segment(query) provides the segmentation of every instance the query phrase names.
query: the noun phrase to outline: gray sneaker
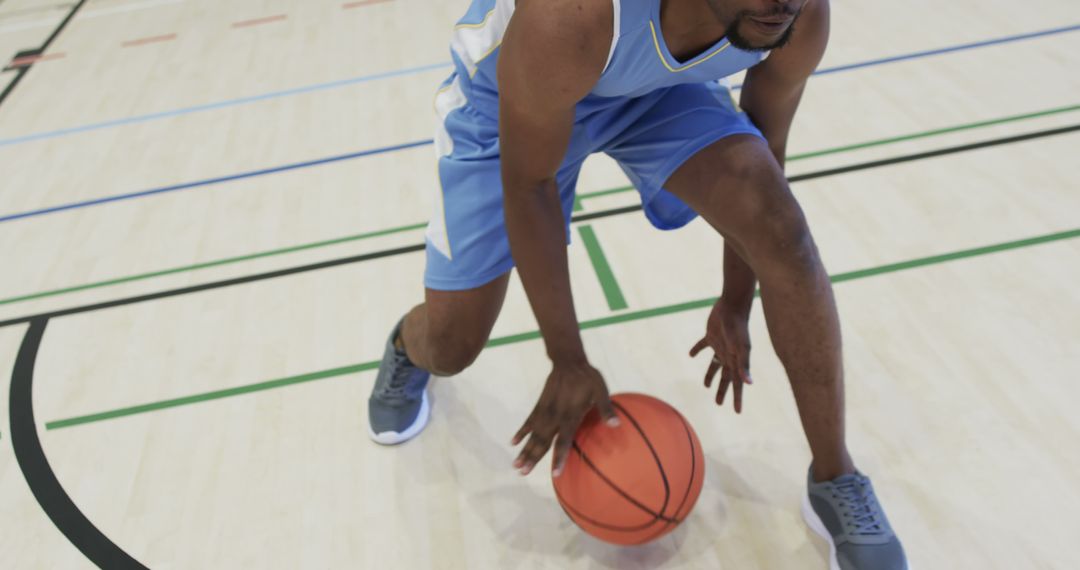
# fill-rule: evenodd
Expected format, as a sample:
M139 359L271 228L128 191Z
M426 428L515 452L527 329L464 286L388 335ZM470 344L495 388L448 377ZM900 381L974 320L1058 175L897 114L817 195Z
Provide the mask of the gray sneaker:
M369 414L369 434L372 440L383 445L399 444L419 434L426 425L430 415L429 401L426 389L430 374L412 363L404 352L397 349L394 344L401 328L400 320L389 337L373 390L368 402Z
M870 479L856 470L855 474L841 476L833 480L819 483L814 482L812 472L808 476L808 492L803 499L803 515L810 528L828 541L830 546L830 570L909 570L904 551L876 497Z

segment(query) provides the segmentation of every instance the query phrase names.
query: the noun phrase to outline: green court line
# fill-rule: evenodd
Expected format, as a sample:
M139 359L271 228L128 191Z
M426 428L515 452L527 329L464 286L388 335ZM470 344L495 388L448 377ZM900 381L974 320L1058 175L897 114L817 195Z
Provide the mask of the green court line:
M218 399L371 370L378 369L378 360L363 363L215 391L93 414L64 419L46 423L46 429L52 430ZM834 275L830 279L835 283L860 279L958 260L1080 237L1080 228L1072 230L958 251ZM597 328L710 307L716 301L715 297L610 316L579 323L582 330ZM524 342L542 338L538 330L491 339L486 346L494 347Z
M0 306L8 304L43 298L191 271L317 248L423 228L427 223L420 223L334 239L256 253L141 274L19 296L0 300ZM1080 110L1080 104L1005 117L855 144L790 156L786 161L791 162L813 157L852 151L871 147L935 136L967 130ZM582 200L630 191L631 185L588 193L579 194L574 203L574 211L583 211Z
M992 126L1055 115L1080 110L1080 105L1071 105L1036 112L1021 114L915 133L831 148L788 156L785 160L789 163L829 155L843 153L896 143L926 138ZM616 188L581 194L576 197L574 211L583 211L582 201L614 194L622 193L634 190L633 186L624 186Z
M303 250L363 240L389 234L421 229L428 223L414 223L412 225L346 236L341 238L269 250L265 252L193 264L188 266L145 273L57 289L0 300L1 305L74 293L78 291L151 279L157 277L222 266L232 263L299 252ZM1062 107L973 123L958 125L925 132L867 141L845 146L793 155L787 158L788 163L810 158L891 144L902 141L948 134L988 126L1052 116L1061 113L1080 110L1080 104ZM573 203L573 211L582 212L582 201L633 190L632 186L620 187L579 194Z
M610 310L615 311L626 309L628 305L619 286L600 244L591 225L583 225L578 228L584 246L587 252L601 286Z
M362 364L347 366L232 388L135 406L63 420L46 423L46 429L50 430L154 411L245 394L355 373L378 368L379 362L369 362Z
M175 268L107 280L0 300L1 305L75 292L179 273L204 269L229 264L323 247L419 229L426 227L427 223L420 223L377 231L266 251Z

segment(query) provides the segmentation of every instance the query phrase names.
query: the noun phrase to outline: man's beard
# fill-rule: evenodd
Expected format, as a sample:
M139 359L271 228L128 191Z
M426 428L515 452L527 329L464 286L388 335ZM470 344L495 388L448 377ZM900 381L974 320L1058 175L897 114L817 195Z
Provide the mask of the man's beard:
M746 51L759 52L768 51L781 48L789 42L793 34L798 17L798 14L783 34L776 40L770 44L764 45L758 45L754 44L740 33L739 30L742 24L752 25L749 13L741 13L728 28L724 34L729 43L738 49Z

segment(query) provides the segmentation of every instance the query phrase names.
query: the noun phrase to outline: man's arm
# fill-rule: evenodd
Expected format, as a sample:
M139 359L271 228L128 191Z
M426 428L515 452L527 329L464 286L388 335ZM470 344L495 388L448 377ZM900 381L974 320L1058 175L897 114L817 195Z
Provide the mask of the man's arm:
M824 54L829 32L829 0L808 0L789 44L772 52L765 61L749 70L742 92L740 104L763 134L779 165L784 166L787 141L793 119L807 81ZM705 384L709 388L717 370L723 368L716 402L721 403L729 385L733 386L735 412L741 412L742 385L752 383L749 368L750 341L747 325L756 286L756 276L734 242L725 239L723 267L724 280L722 293L709 318L706 335L689 351L692 357L711 344L716 354L706 373Z
M798 21L789 44L772 52L766 60L749 70L741 94L740 105L760 130L781 167L785 164L786 147L792 123L808 78L817 67L825 51L829 35L829 0L808 0ZM724 297L736 307L748 311L752 303L756 279L751 269L730 243L725 243L724 260Z
M499 126L505 221L512 254L554 367L535 409L513 440L515 444L532 434L514 465L527 474L554 442L557 471L561 466L582 416L596 404L606 417L613 417L603 379L587 362L572 301L566 249L564 219L555 176L564 159L573 128L576 104L590 92L603 70L613 34L613 9L611 3L592 0L520 0L505 34L498 61L500 104Z

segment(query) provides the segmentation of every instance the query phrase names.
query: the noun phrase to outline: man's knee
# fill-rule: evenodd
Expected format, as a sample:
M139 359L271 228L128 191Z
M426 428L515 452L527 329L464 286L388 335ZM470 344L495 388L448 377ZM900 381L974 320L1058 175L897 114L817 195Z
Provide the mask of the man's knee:
M477 358L485 346L488 339L488 331L463 331L453 323L428 322L427 339L428 355L431 372L439 376L452 376L460 373L470 366Z
M713 195L726 198L723 202L715 204L715 224L720 231L738 243L741 247L757 264L769 266L781 265L786 269L813 270L818 264L818 253L803 211L792 193L782 169L762 144L760 148L742 149L725 158L726 175L715 177L711 191Z

